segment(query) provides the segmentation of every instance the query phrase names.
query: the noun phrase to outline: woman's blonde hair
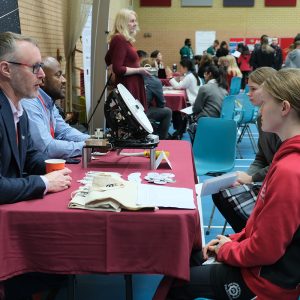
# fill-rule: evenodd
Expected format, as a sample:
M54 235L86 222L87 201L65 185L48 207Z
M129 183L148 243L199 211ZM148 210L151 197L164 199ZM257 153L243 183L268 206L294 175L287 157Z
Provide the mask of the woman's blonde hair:
M115 18L115 20L112 31L111 32L108 37L108 42L110 42L112 38L113 37L118 34L120 34L124 36L126 40L132 43L136 41L134 37L136 33L136 32L139 31L138 23L136 27L136 31L134 34L130 33L128 29L128 25L130 21L131 16L134 15L137 19L137 15L133 10L127 9L121 9L117 14Z
M257 68L257 69L250 73L249 78L251 81L259 85L261 85L266 79L267 78L273 75L277 72L274 68L270 67L260 67L262 68Z
M285 101L285 100L289 102L292 108L296 111L299 118L300 118L300 69L289 68L285 68L278 71L273 75L265 80L262 86L265 91L270 94L272 98L273 98L279 102Z
M237 65L235 57L231 55L227 55L226 58L228 62L228 65L227 72L230 73L236 74L233 76L242 77L242 74L240 70Z
M218 61L218 65L224 67L228 68L227 67L229 66L229 62L227 58L227 56L221 56L223 57L219 57Z

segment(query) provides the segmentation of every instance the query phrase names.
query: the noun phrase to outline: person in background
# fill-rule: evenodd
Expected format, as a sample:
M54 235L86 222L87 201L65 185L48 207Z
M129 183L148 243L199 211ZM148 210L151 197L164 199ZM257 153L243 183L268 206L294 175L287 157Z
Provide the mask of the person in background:
M279 137L275 133L263 132L261 128L262 124L261 116L259 116L257 120L258 134L259 132L258 143L258 151L253 162L251 164L247 172L238 171L237 184L261 183L265 178L276 152L279 148L281 144ZM246 226L247 219L243 214L239 214L233 206L222 198L222 193L211 195L216 206L224 217L232 227L235 232L239 232ZM253 105L261 107L262 103L262 99L259 96L258 90L265 80L276 73L275 69L268 67L261 67L252 72L249 77L249 98ZM256 196L251 199L253 200L247 199L247 207L253 206L252 209L246 209L251 212L255 204Z
M139 100L145 109L147 109L147 103L144 85L143 75L149 75L146 69L140 66L140 61L136 51L132 44L135 42L135 35L139 29L137 21L137 15L134 11L127 9L121 9L116 16L112 30L108 37L109 49L105 57L106 66L110 66L115 76L115 80L114 84L115 86L120 83L124 85L133 96L135 99Z
M202 252L194 252L191 258L190 281L180 285L174 282L166 298L170 300L186 300L198 298L247 300L254 299L282 299L297 300L300 294L299 284L300 280L300 258L299 254L300 246L300 199L299 195L300 181L300 69L281 69L275 74L265 80L260 91L263 103L261 112L262 116L262 131L276 133L283 142L275 155L257 199L255 207L245 227L241 232L227 236L219 235L205 246ZM222 264L201 264L211 256Z
M248 81L248 77L250 72L251 72L252 68L249 63L251 55L250 54L248 46L244 45L242 45L240 49L241 54L237 60L238 65L240 70L242 74L241 90L242 89L244 90L246 85Z
M216 54L216 55L218 58L223 56L227 56L229 53L228 45L226 41L222 41L219 48L217 49Z
M293 43L293 50L289 52L286 58L285 65L286 68L300 68L300 40L299 40Z
M71 171L65 167L65 169L45 174L45 161L46 157L41 152L34 148L28 126L28 118L20 103L21 99L25 97L30 98L37 98L39 86L45 75L42 69L41 54L36 42L32 39L21 35L9 32L0 33L0 142L0 189L1 197L0 204L10 204L26 200L43 198L44 195L49 192L58 192L68 189L71 184ZM17 276L0 283L0 295L4 285L5 300L20 300L30 296L34 293L53 287L59 287L66 278L62 275L34 273L27 273L20 276Z
M270 46L274 49L275 53L274 52L275 57L274 68L277 70L281 69L283 62L283 57L282 50L279 45L278 42L278 38L272 38L272 41Z
M186 90L188 102L193 105L199 89L202 84L202 82L195 71L194 66L192 61L187 59L180 60L180 73L184 76L182 80L178 81L174 78L170 78L170 85L175 89L184 89ZM173 124L175 131L173 134L173 139L181 139L183 134L186 130L187 120L186 116L183 116L181 112L175 111L172 116Z
M193 144L196 132L198 119L202 117L220 117L221 109L224 97L228 94L226 88L227 88L225 70L214 65L210 65L205 68L204 77L206 84L200 87L196 98L193 107L193 114L188 128L188 132L192 143Z
M226 71L229 65L228 57L227 56L223 57L225 56L221 57L218 59L218 61L217 65L220 67L224 68Z
M66 81L62 74L60 63L54 57L47 57L43 59L43 70L45 74L42 87L39 91L38 97L34 99L23 99L21 102L28 115L29 121L29 128L35 147L45 154L49 158L68 158L81 155L83 146L85 145L85 140L89 138L90 136L81 132L67 124L61 116L55 104L56 99L65 99Z
M185 89L187 93L187 97L190 104L193 105L199 89L202 84L202 82L195 71L193 63L191 60L183 59L185 60L180 61L180 73L184 76L183 79L178 82L175 78L171 78L170 81L171 86L175 89Z
M218 39L214 40L213 45L209 47L206 51L206 53L211 55L214 56L216 55L216 52L219 47L219 43L220 44L218 40L216 40Z
M209 54L203 54L203 55L200 61L198 72L198 76L202 79L204 79L204 74L206 67L207 67L213 64L213 57Z
M225 57L228 62L227 73L227 80L228 92L230 89L231 81L233 77L241 77L242 79L242 73L237 65L235 57L231 55L228 55Z
M186 59L188 59L193 60L194 56L194 53L192 48L191 39L187 38L188 39L185 39L184 45L180 50L181 60Z
M165 79L166 79L166 73L164 65L162 61L162 55L160 51L158 50L154 50L150 55L150 57L154 60L155 64L155 65L158 69L158 78Z
M200 60L201 62L202 55L195 55L194 57L194 61L195 71L198 75L200 77L198 73L200 65Z
M261 44L256 47L255 48L253 52L251 53L250 64L253 68L253 70L260 67L266 66L274 68L275 66L275 50L269 45L268 40L268 36L264 35L263 35L261 39Z
M197 121L201 117L220 117L221 108L224 97L228 94L226 90L227 87L226 82L225 74L223 69L218 67L214 65L209 65L211 66L206 67L204 75L205 80L206 84L200 87L196 98L193 107L193 113Z
M163 93L163 89L162 84L160 80L157 76L157 71L156 74L152 74L150 75L144 76L145 87L148 106L148 109L146 113L147 116L151 122L154 128L154 133L159 135L160 140L164 140L169 138L168 132L170 127L172 115L172 110L165 106L166 102ZM149 59L141 57L141 67L151 67L155 70L155 63ZM153 106L153 100L156 103ZM157 122L159 123L157 127Z

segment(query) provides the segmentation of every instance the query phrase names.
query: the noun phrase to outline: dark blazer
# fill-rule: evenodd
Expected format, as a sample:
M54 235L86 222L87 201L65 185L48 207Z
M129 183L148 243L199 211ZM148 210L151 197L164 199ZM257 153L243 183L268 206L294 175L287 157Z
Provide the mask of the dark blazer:
M12 203L35 198L42 198L45 190L45 184L39 175L45 174L45 165L44 161L46 157L33 147L33 143L29 132L27 115L25 111L24 112L20 119L18 127L18 145L17 143L17 139L12 111L8 100L2 91L0 89L0 204Z

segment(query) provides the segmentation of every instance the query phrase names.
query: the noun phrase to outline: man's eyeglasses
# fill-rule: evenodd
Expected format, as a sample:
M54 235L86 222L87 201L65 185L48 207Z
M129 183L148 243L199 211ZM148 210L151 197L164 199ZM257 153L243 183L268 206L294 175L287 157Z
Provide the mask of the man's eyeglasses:
M26 64L17 62L7 61L7 62L12 64L26 66L32 68L32 70L33 74L37 74L44 65L44 63L38 63L31 65Z

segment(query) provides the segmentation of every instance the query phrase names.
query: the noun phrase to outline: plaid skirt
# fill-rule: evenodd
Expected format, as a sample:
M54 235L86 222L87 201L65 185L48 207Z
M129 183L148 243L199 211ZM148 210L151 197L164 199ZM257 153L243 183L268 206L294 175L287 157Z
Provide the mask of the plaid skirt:
M227 201L231 208L242 218L246 220L248 219L255 205L258 194L262 184L260 183L256 183L252 184L245 184L233 187L228 188L220 191L222 197L222 201Z

